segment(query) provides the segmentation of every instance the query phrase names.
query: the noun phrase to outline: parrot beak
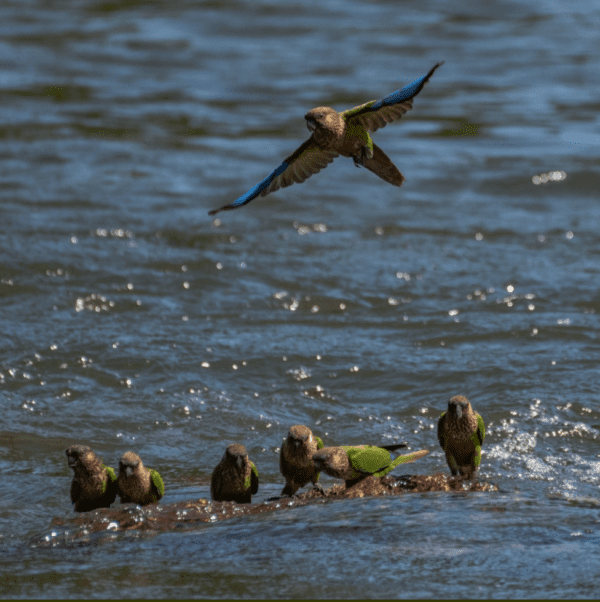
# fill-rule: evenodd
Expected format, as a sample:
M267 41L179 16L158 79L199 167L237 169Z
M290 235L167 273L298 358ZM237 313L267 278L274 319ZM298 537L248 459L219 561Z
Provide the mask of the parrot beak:
M314 132L316 128L316 123L313 118L305 117L306 119L308 131Z
M121 462L119 464L119 472L124 474L126 478L127 477L131 477L134 473L135 468L132 464Z

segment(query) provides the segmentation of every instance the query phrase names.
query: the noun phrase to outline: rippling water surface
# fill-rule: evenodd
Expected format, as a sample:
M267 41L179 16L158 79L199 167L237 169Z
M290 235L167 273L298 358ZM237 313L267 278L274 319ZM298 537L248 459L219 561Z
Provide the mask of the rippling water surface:
M0 594L4 597L401 597L594 597L600 575L600 418L599 393L600 151L600 8L588 2L342 2L179 2L9 0L0 7L0 397L3 410L0 425ZM130 448L163 475L167 490L159 508L208 497L210 475L229 441L243 441L261 474L258 504L281 491L278 448L290 425L305 423L330 444L403 441L432 452L410 468L421 475L448 471L434 431L439 413L456 393L467 395L488 425L480 477L498 486L498 492L413 494L286 506L273 513L152 528L153 509L131 510L136 528L124 529L118 504L91 517L93 531L71 509L65 448L74 442L90 444L111 466ZM309 136L302 115L315 105L349 108L413 82L439 60L445 60L404 118L374 135L408 180L395 189L342 157L313 178L211 220L206 211L230 202L258 182Z

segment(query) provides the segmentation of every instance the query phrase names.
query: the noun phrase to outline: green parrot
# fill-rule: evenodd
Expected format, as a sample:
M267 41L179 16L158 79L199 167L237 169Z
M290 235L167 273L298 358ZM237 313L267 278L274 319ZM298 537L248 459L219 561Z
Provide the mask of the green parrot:
M121 503L136 503L141 505L145 505L156 502L162 498L164 494L164 483L159 473L155 470L149 469L144 466L140 457L133 452L129 451L122 456L119 463L118 492L120 497Z
M428 454L428 450L419 450L406 455L401 455L392 460L388 449L370 445L359 445L355 446L325 447L312 456L317 470L322 471L335 478L344 479L348 488L367 476L371 475L381 477L386 475L399 465L412 462Z
M99 457L86 445L73 445L66 449L66 454L69 467L75 471L70 490L70 496L76 512L82 512L110 506L115 500L117 493L117 478L113 469L104 465Z
M211 479L211 498L216 501L233 501L239 503L251 503L251 496L257 493L259 484L258 472L256 467L250 459L244 446L240 444L231 444L227 447L222 459L213 471Z
M481 462L482 446L485 435L485 427L482 417L473 410L468 399L463 396L453 396L448 403L448 411L442 413L438 421L438 440L445 453L447 462L453 476L459 475L463 478L470 479L475 478Z
M375 144L369 134L402 117L412 106L414 98L422 89L434 72L443 63L438 63L426 74L400 90L395 91L379 101L374 100L340 113L329 107L322 106L314 108L305 115L307 126L313 135L288 157L270 174L258 184L230 204L208 212L211 216L221 211L236 209L248 203L258 196L263 196L294 183L300 183L324 168L338 156L351 157L357 167L365 167L390 184L400 187L404 180L403 176L385 153Z
M323 491L322 487L318 482L320 474L316 469L312 458L315 453L324 447L322 439L314 435L310 429L303 425L294 425L289 430L287 437L282 444L280 454L280 471L286 481L281 496L293 496L299 488L304 487L310 480L314 488Z

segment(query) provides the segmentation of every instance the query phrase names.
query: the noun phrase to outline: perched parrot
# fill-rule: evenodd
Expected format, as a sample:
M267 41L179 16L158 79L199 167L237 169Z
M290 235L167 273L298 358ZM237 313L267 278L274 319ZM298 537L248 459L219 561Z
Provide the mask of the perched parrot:
M316 489L323 491L322 487L318 482L320 474L316 469L312 458L315 453L324 447L323 441L318 437L314 436L310 429L303 425L295 425L290 428L287 437L282 443L280 455L280 470L286 482L281 494L283 496L293 496L299 488L304 487L310 480Z
M117 478L114 470L104 465L99 457L86 445L73 445L66 449L66 454L69 467L75 471L70 490L70 496L76 512L82 512L105 507L109 507L115 501L117 493Z
M308 128L312 133L309 139L281 163L271 174L232 203L211 211L208 215L213 215L223 210L235 209L248 203L258 196L263 196L294 183L300 183L324 168L338 156L352 157L356 167L364 166L388 183L397 186L403 185L404 177L388 157L373 141L369 132L373 132L398 119L412 108L414 97L418 94L434 72L443 63L438 63L424 76L417 79L410 84L378 101L374 100L340 113L329 107L317 107L308 112L305 116Z
M231 444L226 449L223 457L213 471L211 479L211 498L216 501L233 501L239 503L251 503L251 496L257 493L259 484L258 472L255 465L249 458L245 447L240 444Z
M312 456L317 470L322 471L335 478L344 479L348 488L367 476L371 475L381 477L386 475L399 465L414 461L428 454L428 450L419 450L406 455L401 455L392 460L390 453L386 448L368 445L359 445L355 446L325 447Z
M453 396L448 403L448 411L441 414L438 423L438 440L445 453L447 462L453 476L459 475L463 478L470 479L475 478L481 462L482 445L485 435L485 427L482 417L473 410L468 399L463 396Z
M121 503L136 503L141 505L145 505L156 502L162 498L164 494L164 483L159 473L155 470L149 469L144 466L140 457L132 451L125 453L121 458L119 463L118 492L120 497Z

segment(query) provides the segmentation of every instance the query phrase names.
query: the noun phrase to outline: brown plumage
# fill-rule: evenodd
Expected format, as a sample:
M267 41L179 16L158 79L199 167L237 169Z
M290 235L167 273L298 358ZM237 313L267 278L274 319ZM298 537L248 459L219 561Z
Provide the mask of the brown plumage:
M208 212L211 216L221 211L236 209L248 203L259 196L264 196L281 188L302 182L325 167L339 155L352 158L357 167L364 166L390 184L397 186L403 185L404 177L383 151L374 144L369 132L374 132L388 124L399 119L412 108L414 97L418 94L440 64L439 62L427 74L401 89L378 101L373 100L353 108L340 112L325 106L319 106L309 111L305 116L307 127L313 134L270 174L255 186L229 204Z
M251 503L251 496L258 492L258 472L253 462L251 462L244 446L240 444L232 444L227 447L223 457L213 471L211 479L211 498L216 501L233 501L239 503Z
M104 465L101 460L90 447L83 445L74 445L67 448L66 453L69 467L75 472L70 489L70 496L76 512L82 512L110 506L115 500L117 492L116 477L114 470Z
M304 487L307 483L312 482L315 488L322 490L321 486L318 482L320 474L315 467L312 457L317 451L323 447L323 442L319 437L315 437L310 429L303 425L294 425L289 430L287 437L282 444L280 454L280 471L286 482L281 494L283 496L293 496L299 488Z
M485 435L485 428L482 417L472 409L470 402L466 397L459 395L451 398L448 403L448 411L441 414L438 423L438 440L445 454L448 465L453 475L468 479L475 478L481 462L481 448Z
M333 151L343 156L353 158L357 167L364 166L390 184L397 186L401 186L405 178L380 147L372 142L372 152L368 145L371 140L361 127L357 127L351 122L347 123L344 117L344 113L340 113L329 107L318 107L308 112L305 116L309 130L313 132L314 143L322 151ZM398 117L412 107L412 100L406 109L400 113ZM376 127L370 130L375 131Z
M120 497L121 503L136 503L141 505L145 505L156 502L162 498L164 494L164 485L162 479L157 471L145 467L140 457L133 452L129 451L122 456L119 463L118 492Z

